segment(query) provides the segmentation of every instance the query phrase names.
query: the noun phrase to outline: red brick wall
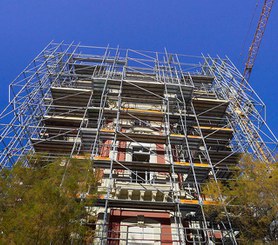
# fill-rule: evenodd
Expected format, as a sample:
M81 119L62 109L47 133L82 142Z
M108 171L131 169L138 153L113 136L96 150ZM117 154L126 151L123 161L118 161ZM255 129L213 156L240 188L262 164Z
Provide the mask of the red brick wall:
M165 164L165 155L164 148L164 144L156 144L156 149L157 159L157 163L164 164Z

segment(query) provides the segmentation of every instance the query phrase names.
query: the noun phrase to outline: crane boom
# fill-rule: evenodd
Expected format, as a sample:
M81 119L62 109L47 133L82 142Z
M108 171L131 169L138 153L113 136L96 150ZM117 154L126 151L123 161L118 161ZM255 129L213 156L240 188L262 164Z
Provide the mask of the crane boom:
M255 34L251 45L249 49L247 61L245 65L244 73L243 77L244 75L245 81L243 78L243 83L249 80L256 57L265 31L268 20L275 0L264 0L264 3L260 17Z

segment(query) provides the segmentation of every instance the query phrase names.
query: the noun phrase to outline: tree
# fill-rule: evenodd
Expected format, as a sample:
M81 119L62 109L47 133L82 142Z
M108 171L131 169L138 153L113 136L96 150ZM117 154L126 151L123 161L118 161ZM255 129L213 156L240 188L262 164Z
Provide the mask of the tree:
M74 238L78 238L79 242L92 239L93 235L92 229L83 224L89 214L86 211L85 206L92 206L96 195L95 189L98 179L96 172L91 169L91 161L88 159L83 160L77 159L59 159L51 163L47 163L43 161L43 157L39 155L27 156L29 160L29 166L24 168L22 164L18 164L11 170L4 170L1 172L0 183L0 244L69 244ZM87 200L78 198L81 193L90 193L91 199Z
M244 244L260 244L265 241L278 241L278 221L277 217L278 211L278 163L267 163L255 160L250 156L244 156L238 166L238 170L234 179L225 183L221 183L209 182L204 192L208 195L212 195L210 186L218 186L224 198L224 202L231 217L233 223L240 231L241 236L240 237ZM221 213L217 207L213 207L213 209L207 210L209 214L216 213L215 218L221 220ZM214 199L219 199L218 193L214 190Z

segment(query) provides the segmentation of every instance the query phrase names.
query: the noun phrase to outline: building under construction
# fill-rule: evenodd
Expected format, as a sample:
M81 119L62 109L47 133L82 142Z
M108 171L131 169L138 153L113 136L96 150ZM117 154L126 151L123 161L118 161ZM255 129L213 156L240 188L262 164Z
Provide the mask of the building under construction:
M1 113L0 163L2 168L10 168L27 154L40 152L47 162L59 157L85 158L89 156L92 160L92 168L100 170L102 177L98 187L98 196L93 208L97 215L95 239L94 244L168 244L236 244L236 232L231 225L229 214L223 204L224 221L216 224L209 220L206 207L222 204L221 200L216 201L203 194L203 187L208 180L227 180L231 177L242 153L250 153L260 160L271 162L277 146L277 140L265 123L265 105L245 80L238 70L227 57L193 56L169 53L166 49L162 52L141 51L119 48L87 46L51 42L10 85L9 105ZM91 193L81 194L85 197Z

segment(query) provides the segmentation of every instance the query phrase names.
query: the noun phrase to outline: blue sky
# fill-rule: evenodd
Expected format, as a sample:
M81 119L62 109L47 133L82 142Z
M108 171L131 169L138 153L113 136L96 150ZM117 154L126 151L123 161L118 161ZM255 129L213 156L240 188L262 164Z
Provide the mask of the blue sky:
M129 48L161 51L166 47L169 52L174 52L197 55L203 53L213 55L228 55L239 68L243 70L243 59L246 55L258 20L258 16L261 10L262 0L204 0L200 1L192 0L92 0L29 0L25 1L19 0L0 0L0 110L7 104L8 96L8 85L24 68L46 44L52 40L70 42L75 41L87 45L114 46L119 45L123 48ZM267 118L268 123L276 135L278 135L277 97L278 79L278 5L276 4L273 9L261 47L251 78L251 84L266 104L268 109ZM248 36L249 25L257 2L260 2L255 12L254 21ZM245 46L243 45L246 38Z

